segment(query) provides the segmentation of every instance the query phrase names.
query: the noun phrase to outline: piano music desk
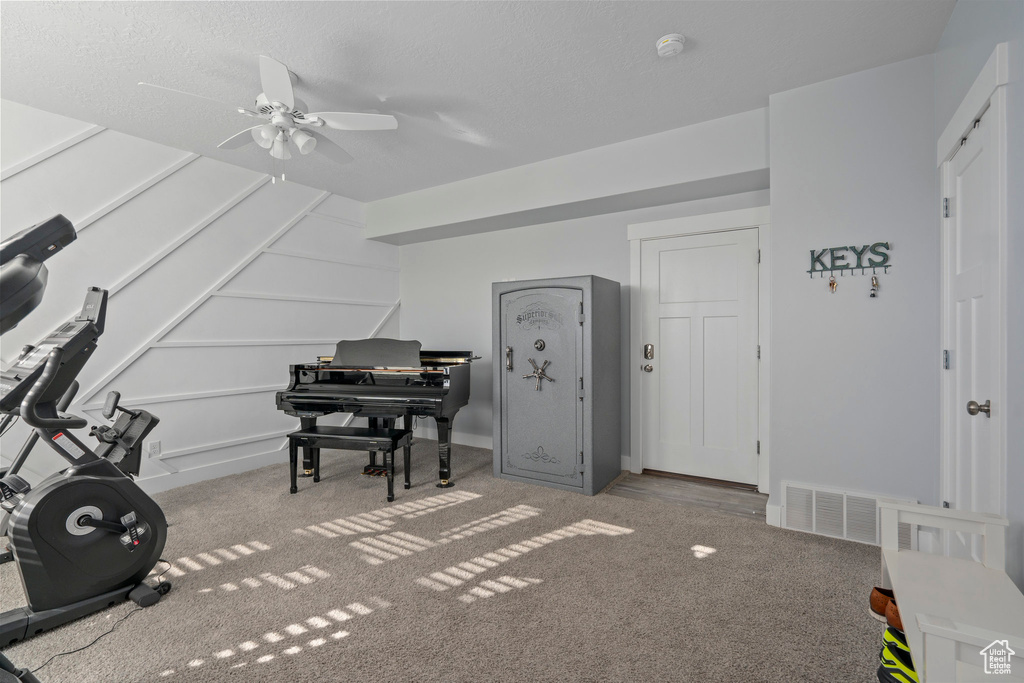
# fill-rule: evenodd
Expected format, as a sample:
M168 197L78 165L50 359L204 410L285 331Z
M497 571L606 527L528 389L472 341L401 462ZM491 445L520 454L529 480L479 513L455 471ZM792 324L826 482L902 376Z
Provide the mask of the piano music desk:
M290 494L297 493L298 448L301 446L308 454L304 459L312 458L314 482L320 482L320 448L363 451L383 451L387 482L387 501L391 503L394 499L393 483L395 451L401 447L404 452L404 464L405 488L410 489L410 449L404 447L411 445L412 431L405 429L389 429L342 427L319 425L289 433Z

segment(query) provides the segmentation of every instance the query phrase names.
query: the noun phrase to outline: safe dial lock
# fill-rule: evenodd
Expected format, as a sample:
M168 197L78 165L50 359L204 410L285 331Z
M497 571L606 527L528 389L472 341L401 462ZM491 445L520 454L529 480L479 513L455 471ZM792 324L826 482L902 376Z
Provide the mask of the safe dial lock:
M535 378L536 380L536 385L535 390L540 391L542 378L551 382L555 381L544 373L545 369L550 365L550 361L545 360L541 366L538 366L533 358L529 358L527 359L533 368L533 372L522 376L524 379Z
M540 351L544 350L545 346L546 346L544 341L541 339L537 339L534 344L534 348L539 351Z

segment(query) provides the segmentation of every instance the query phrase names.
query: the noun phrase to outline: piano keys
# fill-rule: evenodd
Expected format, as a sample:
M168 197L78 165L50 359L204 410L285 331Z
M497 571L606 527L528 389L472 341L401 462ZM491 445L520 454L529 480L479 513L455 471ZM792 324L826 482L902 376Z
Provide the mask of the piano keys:
M376 427L379 419L389 428L399 417L404 420L404 428L411 429L412 416L433 418L437 427L439 455L439 488L451 487L451 425L458 410L468 403L470 391L470 363L478 357L467 351L423 351L419 341L378 338L338 342L334 356L318 356L316 363L290 365L290 384L276 395L277 408L299 418L301 429L312 428L319 417L334 413L346 413L368 418L370 427ZM304 449L303 470L312 471L312 456ZM375 454L371 453L369 471L375 463Z

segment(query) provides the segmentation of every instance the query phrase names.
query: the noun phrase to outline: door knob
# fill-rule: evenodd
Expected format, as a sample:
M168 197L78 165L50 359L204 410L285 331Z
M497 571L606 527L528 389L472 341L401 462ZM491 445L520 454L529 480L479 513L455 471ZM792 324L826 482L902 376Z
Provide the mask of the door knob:
M974 416L981 412L985 413L986 417L991 417L991 409L990 400L986 400L984 404L980 404L973 400L968 402L966 407L968 414Z
M642 365L642 370L649 373L653 371L653 367L651 364L647 364L643 366Z

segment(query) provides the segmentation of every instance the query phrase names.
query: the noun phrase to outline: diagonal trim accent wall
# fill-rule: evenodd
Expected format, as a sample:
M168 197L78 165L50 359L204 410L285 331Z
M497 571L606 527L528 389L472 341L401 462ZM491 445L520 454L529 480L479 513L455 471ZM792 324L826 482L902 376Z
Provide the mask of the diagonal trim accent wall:
M268 176L1 100L2 135L35 136L37 149L27 149L23 140L2 149L18 149L21 159L0 158L0 210L4 237L59 212L80 227L78 241L49 261L50 280L43 305L4 338L1 359L7 368L23 344L34 343L77 312L87 285L109 289L107 330L80 378L83 388L71 409L98 422L106 391L120 390L123 405L147 408L162 419L150 439L160 442L160 455L144 454L140 484L151 492L285 460L283 435L296 427L296 420L276 410L273 394L288 382L288 366L330 353L338 339L398 335L398 248L363 239L363 207L356 202L292 183L271 183ZM51 450L41 446L35 450L22 472L32 483L65 465ZM21 426L2 438L2 453L15 454L28 432ZM47 124L33 129L37 117Z

